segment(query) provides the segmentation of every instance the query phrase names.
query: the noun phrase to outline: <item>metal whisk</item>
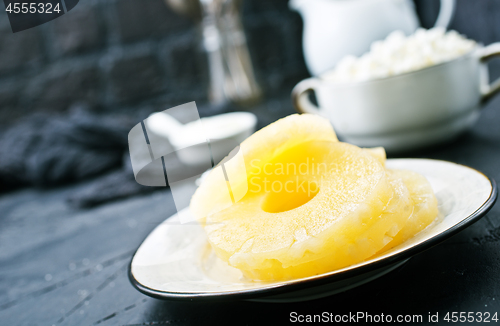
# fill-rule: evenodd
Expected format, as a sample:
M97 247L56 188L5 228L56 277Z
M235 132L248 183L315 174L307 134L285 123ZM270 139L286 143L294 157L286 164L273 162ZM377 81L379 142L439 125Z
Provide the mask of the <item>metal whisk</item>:
M252 104L260 99L262 92L256 81L240 16L241 0L165 0L177 12L201 19L204 49L207 53L210 75L210 100L214 103L222 103L228 101L244 105Z

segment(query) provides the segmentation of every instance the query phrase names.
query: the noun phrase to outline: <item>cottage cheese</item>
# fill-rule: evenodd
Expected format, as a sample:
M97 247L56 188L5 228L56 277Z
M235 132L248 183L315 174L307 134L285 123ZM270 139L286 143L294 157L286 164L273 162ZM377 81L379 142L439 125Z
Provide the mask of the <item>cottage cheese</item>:
M341 83L366 81L406 73L455 59L473 50L476 45L474 41L467 39L455 31L446 32L444 28L437 27L427 30L420 28L413 35L406 37L402 31L392 32L385 40L372 43L370 51L358 58L354 56L345 56L334 69L322 75L323 79Z

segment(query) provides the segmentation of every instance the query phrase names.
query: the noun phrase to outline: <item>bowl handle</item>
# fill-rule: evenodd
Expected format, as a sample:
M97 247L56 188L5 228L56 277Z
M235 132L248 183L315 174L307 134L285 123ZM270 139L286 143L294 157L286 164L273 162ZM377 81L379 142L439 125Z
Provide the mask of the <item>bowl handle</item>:
M482 94L481 103L485 103L489 100L495 95L500 92L500 77L492 83L490 85L487 80L483 80L481 87L481 96ZM489 60L495 57L500 56L500 41L489 45L482 49L479 54L479 58L481 62L485 63Z
M320 83L319 79L315 78L308 78L300 82L293 88L291 96L293 104L297 112L302 113L308 113L313 114L322 115L318 107L309 100L309 96L310 92L314 91L318 88Z

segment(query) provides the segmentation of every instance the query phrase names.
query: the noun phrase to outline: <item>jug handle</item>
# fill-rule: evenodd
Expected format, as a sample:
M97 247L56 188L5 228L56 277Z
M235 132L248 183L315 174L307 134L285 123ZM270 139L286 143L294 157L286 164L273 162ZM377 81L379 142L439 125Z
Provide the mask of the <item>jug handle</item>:
M490 100L496 94L500 93L500 77L493 82L493 83L489 84L487 80L483 80L481 87L481 97L482 95L481 101L483 104ZM495 57L500 57L500 41L489 45L479 51L479 59L482 63L486 63L491 59Z
M312 103L309 99L309 94L320 86L320 79L312 77L304 80L298 83L293 89L291 95L293 104L297 112L302 113L308 113L312 114L323 115L320 111L318 107Z
M456 4L456 0L441 0L440 3L440 10L436 21L434 25L434 27L442 27L446 29L449 26L452 19L454 15Z

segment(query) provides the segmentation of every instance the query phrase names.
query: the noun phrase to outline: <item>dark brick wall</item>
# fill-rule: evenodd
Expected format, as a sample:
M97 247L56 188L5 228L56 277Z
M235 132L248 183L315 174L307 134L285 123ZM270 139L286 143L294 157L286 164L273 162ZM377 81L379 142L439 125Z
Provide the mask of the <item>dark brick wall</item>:
M76 8L62 17L38 27L14 34L11 31L5 12L0 13L0 124L9 123L28 113L42 110L56 112L64 111L75 104L86 103L100 112L144 109L155 110L195 100L200 103L207 102L208 70L205 56L200 45L198 26L188 18L180 17L169 9L162 0L82 0ZM301 44L302 22L300 16L288 9L288 0L243 0L243 20L257 77L267 96L281 89L289 89L294 83L307 76L302 54ZM465 34L486 44L500 40L500 0L459 0L457 14L452 27ZM437 0L416 0L419 13L423 24L429 26L437 12Z
M201 47L198 26L194 21L177 15L161 0L81 0L76 8L62 17L38 27L12 34L5 12L0 13L0 124L9 123L28 113L38 111L62 112L76 104L86 103L98 111L134 110L147 107L151 110L195 100L202 103L207 101L208 71L205 55ZM294 83L307 75L301 52L300 38L302 25L299 15L287 9L287 0L248 0L243 4L244 22L257 77L268 95L282 87L284 83Z

